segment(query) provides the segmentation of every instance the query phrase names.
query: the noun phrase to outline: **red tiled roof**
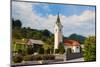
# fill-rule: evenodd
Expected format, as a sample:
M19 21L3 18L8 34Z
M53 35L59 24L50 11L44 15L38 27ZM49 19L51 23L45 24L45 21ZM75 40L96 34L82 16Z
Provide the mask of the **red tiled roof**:
M74 40L64 40L64 45L71 46L80 46L80 43L78 41Z

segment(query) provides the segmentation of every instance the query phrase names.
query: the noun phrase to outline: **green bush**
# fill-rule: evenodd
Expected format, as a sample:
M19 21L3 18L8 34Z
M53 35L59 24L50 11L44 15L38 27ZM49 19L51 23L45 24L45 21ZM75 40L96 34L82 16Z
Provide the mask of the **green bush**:
M55 58L55 56L53 55L43 55L43 60L54 60Z
M43 48L39 48L38 53L40 54L44 54L44 49Z
M67 54L71 54L72 52L71 48L68 48L67 50Z
M54 60L55 58L55 56L53 55L48 55L49 60Z
M84 60L87 61L96 61L96 43L95 36L91 36L89 37L85 40L84 47Z
M36 55L32 56L33 58L33 60L37 60L38 62L38 60L42 60L42 56L40 55Z
M20 54L16 54L18 55L13 56L13 62L16 63L21 63L23 60L23 56Z
M31 55L26 55L28 56L24 56L23 60L26 61L32 61L33 60L33 56Z
M62 54L65 52L64 45L62 42L59 46L59 53Z
M34 50L32 46L28 46L27 50L27 54L31 54L30 55L34 53Z
M54 60L55 58L55 56L53 55L48 55L50 54L46 55L30 55L24 56L23 60L26 61L33 61L46 60Z
M28 56L24 56L24 61L35 61L42 60L42 56L38 55L26 55Z
M55 49L55 53L59 53L59 49Z
M44 60L48 60L48 56L47 55L43 55L42 58Z

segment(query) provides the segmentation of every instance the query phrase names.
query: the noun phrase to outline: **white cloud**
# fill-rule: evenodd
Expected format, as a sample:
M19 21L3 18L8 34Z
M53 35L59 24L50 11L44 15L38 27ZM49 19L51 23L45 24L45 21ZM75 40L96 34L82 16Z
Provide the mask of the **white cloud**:
M39 17L34 10L33 12L32 10L32 6L33 8L32 3L20 2L12 2L12 17L18 19L19 19L23 22L23 26L31 26L29 25L33 24L33 22L37 21L37 17L38 19ZM36 5L37 5L37 4L36 3Z
M12 2L12 17L17 18L15 19L20 19L25 27L30 27L36 29L47 29L51 31L52 33L54 29L54 23L56 22L57 16L57 15L48 14L48 16L46 17L40 16L40 14L37 14L35 10L33 5L31 4L33 3L18 2ZM80 34L85 36L94 34L95 32L95 12L93 11L88 10L84 11L82 14L78 15L74 15L76 14L69 16L60 15L61 22L63 26L63 33L65 36L69 36L70 34L75 33ZM49 8L46 4L44 9L49 10ZM32 9L33 7L34 11ZM38 5L37 3L36 5Z
M78 16L78 15L72 15L73 16L65 17L65 18L62 18L62 22L64 26L64 33L66 36L67 34L70 35L71 33L76 33L87 36L87 35L94 35L95 34L95 12L94 11L89 11L89 10L84 11L81 15ZM67 31L69 31L67 32ZM69 33L69 34L68 33Z

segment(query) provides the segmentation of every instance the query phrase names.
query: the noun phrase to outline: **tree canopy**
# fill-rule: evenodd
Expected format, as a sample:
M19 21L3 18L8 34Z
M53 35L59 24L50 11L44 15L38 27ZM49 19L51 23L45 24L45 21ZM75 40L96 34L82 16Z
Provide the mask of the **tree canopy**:
M21 28L22 24L20 20L16 20L12 19L12 27L15 28L16 27Z
M87 38L86 39L84 45L84 60L87 61L95 61L96 59L96 41L95 36L91 36Z

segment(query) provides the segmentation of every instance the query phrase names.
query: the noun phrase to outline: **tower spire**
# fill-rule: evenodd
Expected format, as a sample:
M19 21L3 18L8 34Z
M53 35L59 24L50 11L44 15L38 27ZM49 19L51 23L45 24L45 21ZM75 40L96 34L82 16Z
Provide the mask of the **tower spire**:
M59 12L58 11L58 15L56 23L59 24L60 22Z
M60 44L62 43L62 25L60 21L59 11L58 13L57 20L56 21L54 31L55 32L54 35L55 36L54 41L54 55L56 53L56 49L58 49Z
M59 17L59 11L58 13L58 19Z

